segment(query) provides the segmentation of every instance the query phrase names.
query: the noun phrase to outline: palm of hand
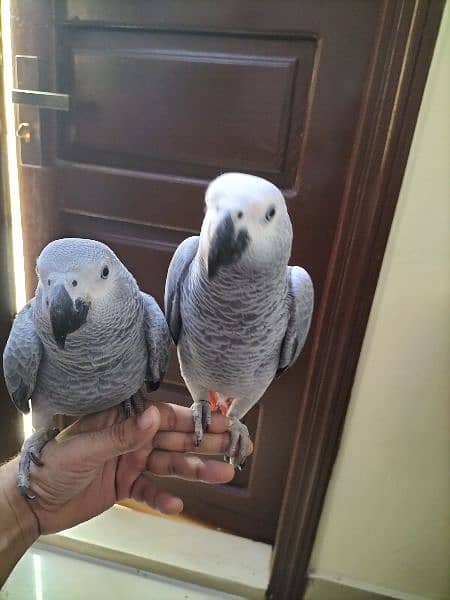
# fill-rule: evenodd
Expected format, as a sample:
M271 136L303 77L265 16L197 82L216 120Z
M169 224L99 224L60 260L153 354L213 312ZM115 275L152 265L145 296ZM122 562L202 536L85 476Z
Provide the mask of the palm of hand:
M131 417L124 420L119 409L115 408L82 418L66 429L55 439L45 446L42 455L43 467L33 466L31 472L31 486L37 498L29 503L39 523L41 534L50 533L71 527L102 512L124 498L132 498L168 514L178 514L183 508L182 500L161 490L155 476L176 476L216 483L228 482L234 477L234 470L231 465L213 460L203 460L186 452L224 453L229 442L227 418L215 414L209 435L207 433L199 449L195 448L192 418L190 409L168 404L157 404L143 413L139 427L139 417ZM142 427L142 422L147 419L147 427Z

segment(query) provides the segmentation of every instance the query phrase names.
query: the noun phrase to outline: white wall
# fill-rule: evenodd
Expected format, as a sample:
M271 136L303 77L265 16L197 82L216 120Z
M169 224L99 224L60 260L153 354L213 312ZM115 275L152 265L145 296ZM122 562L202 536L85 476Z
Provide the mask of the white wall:
M449 405L450 333L449 322L450 300L449 272L450 198L450 147L449 143L450 83L450 12L447 4L429 76L403 184L364 343L338 458L329 488L310 567L311 571L332 577L336 575L426 598L450 598L450 496L449 489L450 462Z

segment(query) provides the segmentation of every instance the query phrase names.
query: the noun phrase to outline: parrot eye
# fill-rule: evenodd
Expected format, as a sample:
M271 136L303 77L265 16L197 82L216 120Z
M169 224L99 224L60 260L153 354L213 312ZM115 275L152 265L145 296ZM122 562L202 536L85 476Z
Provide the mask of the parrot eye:
M49 278L47 282L49 286L51 285L51 281Z
M102 270L101 277L102 279L106 279L108 277L109 273L109 269L106 265Z
M265 218L267 222L271 221L274 216L276 212L274 206L267 211Z
M243 212L241 211L240 210L237 214L237 218L240 219L242 219L243 215Z
M78 283L77 280L73 280L72 282L72 286L75 287L76 287Z

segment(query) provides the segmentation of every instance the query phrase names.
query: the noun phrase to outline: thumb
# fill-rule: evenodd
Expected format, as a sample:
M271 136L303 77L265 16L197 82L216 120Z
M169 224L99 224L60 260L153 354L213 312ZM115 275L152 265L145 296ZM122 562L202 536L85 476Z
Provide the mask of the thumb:
M77 444L80 449L79 458L84 462L100 464L114 457L134 451L144 446L151 446L154 437L159 428L160 422L160 415L158 410L155 406L151 406L142 413L130 417L107 428L98 431L82 433L77 438Z

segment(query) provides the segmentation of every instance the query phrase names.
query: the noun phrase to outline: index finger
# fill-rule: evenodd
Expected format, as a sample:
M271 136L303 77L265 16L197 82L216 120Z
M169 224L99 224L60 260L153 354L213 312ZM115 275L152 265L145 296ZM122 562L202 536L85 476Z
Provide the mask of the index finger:
M152 402L158 409L160 413L160 431L175 431L188 433L194 431L193 414L190 408L168 403ZM229 430L229 418L219 413L213 413L211 424L208 431L211 433L223 433Z

